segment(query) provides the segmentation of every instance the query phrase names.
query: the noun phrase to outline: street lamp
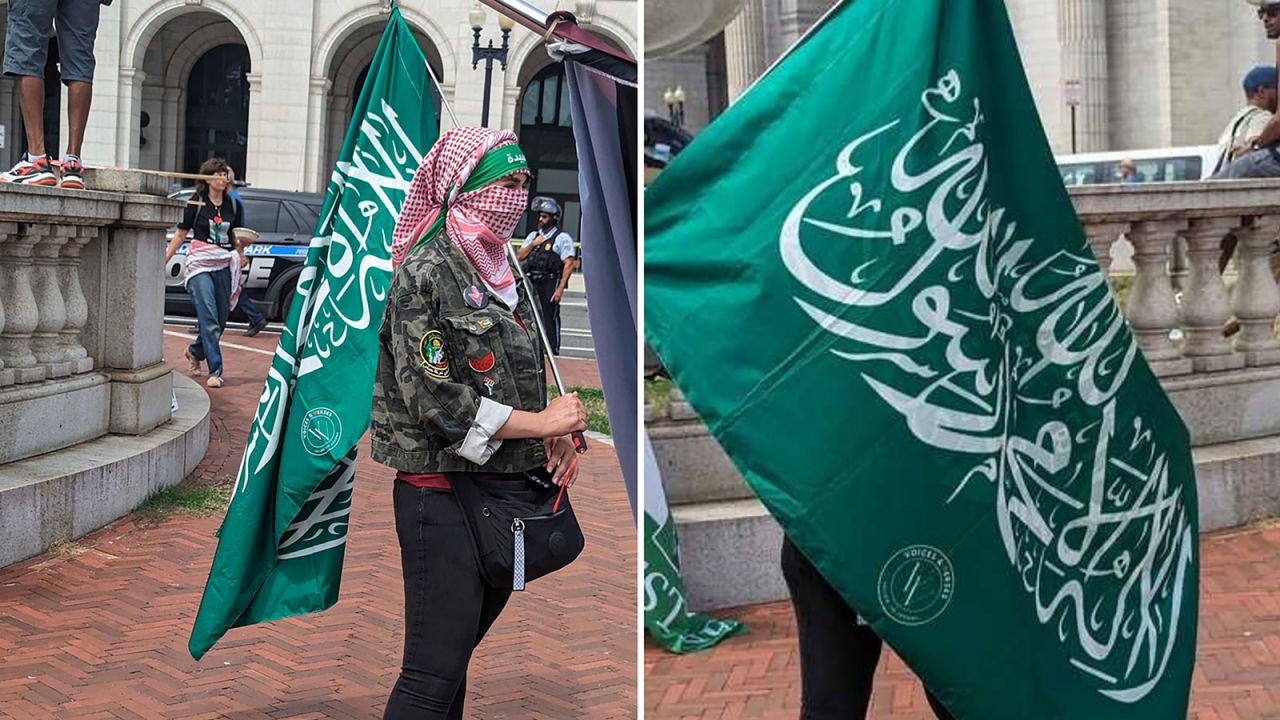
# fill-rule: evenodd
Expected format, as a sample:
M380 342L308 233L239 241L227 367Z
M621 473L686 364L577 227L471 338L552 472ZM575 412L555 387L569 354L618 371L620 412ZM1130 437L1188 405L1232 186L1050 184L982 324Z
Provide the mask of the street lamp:
M494 48L492 38L488 42L487 47L482 47L480 35L486 21L486 13L478 2L469 13L469 21L474 34L473 49L473 69L477 68L480 61L484 59L486 67L481 125L487 128L488 124L493 61L497 60L505 73L507 65L509 35L514 26L514 21L503 14L499 16L499 25L502 35L501 48Z
M684 105L686 98L686 94L682 86L677 85L675 88L667 88L664 92L663 97L668 109L670 122L677 127L682 127L684 120Z

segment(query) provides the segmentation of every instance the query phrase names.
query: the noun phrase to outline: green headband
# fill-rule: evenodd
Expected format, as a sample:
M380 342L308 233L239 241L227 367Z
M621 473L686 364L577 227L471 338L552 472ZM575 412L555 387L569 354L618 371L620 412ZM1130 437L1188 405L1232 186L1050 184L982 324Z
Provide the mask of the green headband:
M481 188L499 180L515 172L531 173L524 151L517 145L512 144L498 147L491 150L482 157L461 189L458 194L467 193ZM449 206L449 197L452 193L452 186L445 196L443 207L433 222L415 244L410 254L415 251L419 245L428 242L438 234L444 226Z

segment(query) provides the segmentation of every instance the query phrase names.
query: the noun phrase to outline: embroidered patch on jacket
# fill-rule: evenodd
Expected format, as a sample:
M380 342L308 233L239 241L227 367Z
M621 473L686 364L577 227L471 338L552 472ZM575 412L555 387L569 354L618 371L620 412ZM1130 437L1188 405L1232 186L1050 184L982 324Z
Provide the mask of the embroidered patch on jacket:
M434 329L426 332L419 341L419 348L422 368L428 376L442 380L449 379L449 368L444 349L444 337L441 331Z
M489 396L493 396L493 390L496 385L496 381L492 378L487 376L482 379Z
M468 364L473 371L480 373L488 373L494 366L496 360L492 351L479 358L474 358L468 359Z

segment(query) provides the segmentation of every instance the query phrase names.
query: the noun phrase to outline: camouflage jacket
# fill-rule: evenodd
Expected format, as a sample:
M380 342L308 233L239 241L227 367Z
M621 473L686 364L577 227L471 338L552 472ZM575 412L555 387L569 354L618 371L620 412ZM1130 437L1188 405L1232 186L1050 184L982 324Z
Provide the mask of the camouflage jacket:
M546 464L546 454L541 439L506 439L481 467L458 454L480 410L482 396L518 410L536 412L546 408L547 396L542 349L529 301L521 287L516 311L523 325L485 286L465 256L450 242L440 237L417 249L393 274L379 339L379 359L374 388L371 435L372 459L405 472L461 472L516 473Z

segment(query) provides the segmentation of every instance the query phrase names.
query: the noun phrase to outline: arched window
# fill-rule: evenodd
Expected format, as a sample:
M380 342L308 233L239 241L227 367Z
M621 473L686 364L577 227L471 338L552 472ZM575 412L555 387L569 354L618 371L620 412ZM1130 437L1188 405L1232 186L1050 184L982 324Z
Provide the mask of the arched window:
M530 197L542 195L556 199L563 209L562 229L570 233L577 241L580 218L576 149L572 129L569 91L562 63L552 63L535 74L524 90L519 113L520 126L518 131L521 147L525 152L534 176ZM518 232L522 236L533 230L536 220L526 215Z
M222 156L231 166L240 180L245 178L249 101L249 86L247 75L250 71L250 60L247 48L239 44L224 44L207 51L194 65L187 88L186 136L183 167L186 172L196 172L205 159Z

